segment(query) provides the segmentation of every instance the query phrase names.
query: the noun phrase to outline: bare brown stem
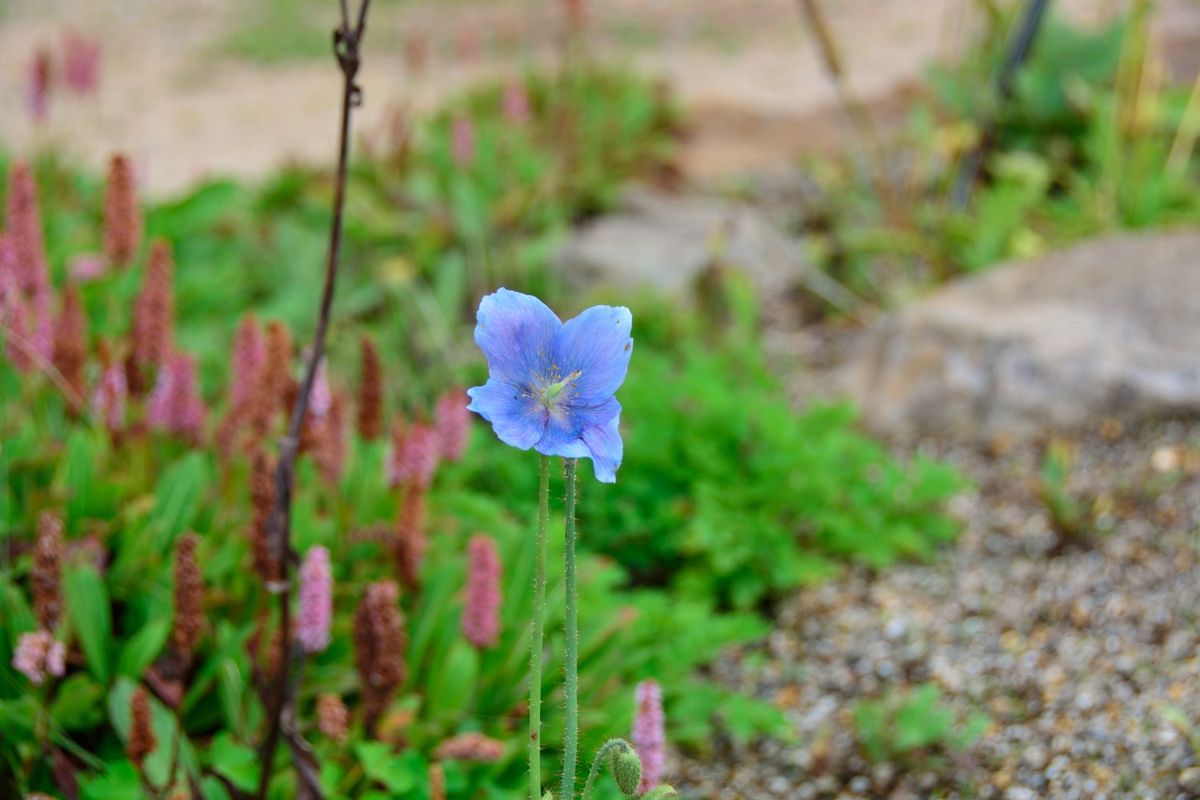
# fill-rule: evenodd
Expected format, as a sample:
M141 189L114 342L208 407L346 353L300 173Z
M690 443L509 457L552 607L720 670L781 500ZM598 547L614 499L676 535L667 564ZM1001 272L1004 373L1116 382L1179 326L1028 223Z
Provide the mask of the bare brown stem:
M280 443L280 452L275 474L276 492L267 527L268 544L283 569L283 580L267 588L280 597L280 622L285 654L292 651L290 595L290 576L295 557L290 544L290 518L295 466L301 431L318 366L324 354L340 257L349 148L351 109L361 104L361 91L356 81L361 61L360 51L370 0L362 0L356 24L352 27L346 0L341 0L341 25L333 33L334 52L343 77L343 90L340 117L340 136L331 232L326 271L314 339L289 422L287 433ZM294 719L295 692L289 689L289 674L292 670L291 657L286 659L268 689L268 731L262 747L262 768L257 797L264 800L269 788L274 758L286 717ZM323 797L319 783L314 782L315 760L296 729L289 724L288 738L304 798Z

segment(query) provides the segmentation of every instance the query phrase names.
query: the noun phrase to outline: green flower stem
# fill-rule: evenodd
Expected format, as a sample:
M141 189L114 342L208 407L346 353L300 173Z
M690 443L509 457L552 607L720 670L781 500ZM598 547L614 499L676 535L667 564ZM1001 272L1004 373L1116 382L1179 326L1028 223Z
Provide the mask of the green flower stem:
M565 475L565 547L564 552L565 574L565 614L564 631L565 641L564 684L565 716L563 758L562 800L573 800L575 796L575 777L578 741L578 615L576 589L576 522L575 518L576 496L576 474L577 458L564 459Z
M542 800L541 777L541 699L546 580L546 545L548 533L549 499L549 457L542 454L539 458L540 472L539 507L536 546L536 569L535 573L530 663L529 740L530 800Z
M598 776L601 764L604 760L614 750L625 750L630 748L629 743L619 737L607 740L598 751L589 773L582 795L582 800L589 800L594 787L594 783Z

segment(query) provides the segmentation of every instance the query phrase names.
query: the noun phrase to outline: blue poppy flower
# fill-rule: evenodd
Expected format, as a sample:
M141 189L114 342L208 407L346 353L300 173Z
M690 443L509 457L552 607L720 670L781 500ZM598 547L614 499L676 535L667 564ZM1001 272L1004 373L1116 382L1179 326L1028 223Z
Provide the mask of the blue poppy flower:
M632 348L630 311L625 307L593 306L565 324L538 298L502 288L482 300L478 312L474 338L486 357L490 374L486 384L467 390L472 402L467 407L489 421L500 440L516 448L571 458L591 457L597 480L613 483L623 455L623 445L618 428L621 406L614 396L626 376Z

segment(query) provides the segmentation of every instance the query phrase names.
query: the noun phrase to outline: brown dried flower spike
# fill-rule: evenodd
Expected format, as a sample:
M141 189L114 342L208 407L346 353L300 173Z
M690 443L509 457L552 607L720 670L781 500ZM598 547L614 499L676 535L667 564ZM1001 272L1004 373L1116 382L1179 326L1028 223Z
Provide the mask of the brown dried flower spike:
M104 211L104 248L106 257L113 266L124 267L133 261L139 249L142 237L142 220L137 198L132 165L128 157L119 153L111 158L107 178Z
M140 768L146 759L157 747L157 741L152 725L151 709L148 694L144 688L138 687L133 693L130 706L131 720L126 752L131 761Z
M63 524L59 518L47 511L39 517L38 532L31 570L31 579L35 610L41 627L45 630L54 631L59 621L62 606L60 585L62 556L64 551Z
M85 372L87 358L88 324L85 310L77 288L74 284L68 284L63 292L61 313L55 328L53 347L53 363L75 395L71 400L71 412L76 413L82 411L79 402L86 402L87 390Z
M203 631L204 619L204 586L202 576L196 560L198 537L192 532L180 538L177 545L174 571L175 583L174 591L175 615L172 633L172 648L185 665L190 663L196 646Z
M162 365L172 353L174 346L173 256L170 246L165 240L159 239L154 242L151 248L141 292L134 305L132 350L139 367L147 364Z
M252 457L250 485L252 513L249 535L252 550L254 569L264 584L278 579L277 564L270 551L268 536L268 524L275 497L275 489L272 462L263 450L259 448Z
M404 617L398 606L399 588L394 581L380 581L369 585L354 617L354 642L356 654L356 664L362 687L366 730L372 732L379 717L390 703L393 691L406 679L404 654L407 644Z
M363 440L372 441L378 439L382 433L383 378L380 358L373 340L365 336L361 340L361 378L359 394L357 427L359 435Z

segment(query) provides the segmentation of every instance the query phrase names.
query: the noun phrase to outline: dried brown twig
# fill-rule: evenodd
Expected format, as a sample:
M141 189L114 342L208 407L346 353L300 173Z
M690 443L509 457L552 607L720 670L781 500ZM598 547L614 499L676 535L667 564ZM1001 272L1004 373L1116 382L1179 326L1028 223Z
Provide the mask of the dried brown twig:
M332 223L326 272L314 339L304 370L303 380L294 403L287 432L280 443L280 451L275 473L275 499L267 525L267 544L281 566L283 579L269 586L270 591L280 596L280 621L285 652L291 653L268 686L267 696L269 728L262 747L262 768L257 795L260 800L265 798L269 787L275 753L282 733L287 739L297 771L299 798L322 798L315 758L294 724L295 700L304 656L292 643L289 576L296 559L290 544L291 505L294 483L295 462L299 450L300 436L317 370L324 353L340 257L350 133L351 109L361 104L362 93L356 81L361 61L361 47L370 0L362 0L356 22L352 25L347 0L340 0L341 24L333 33L334 52L343 77L339 147Z

